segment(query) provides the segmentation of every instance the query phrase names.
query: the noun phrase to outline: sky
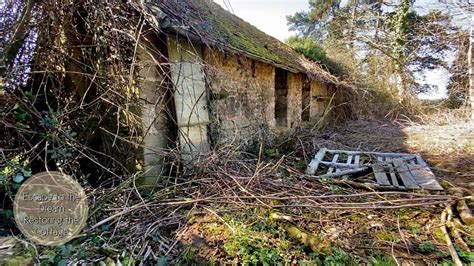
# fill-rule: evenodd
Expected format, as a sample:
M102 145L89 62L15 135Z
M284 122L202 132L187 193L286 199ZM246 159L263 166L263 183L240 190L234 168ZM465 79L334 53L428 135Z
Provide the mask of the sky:
M268 34L282 41L295 33L291 33L288 29L286 18L287 15L291 15L299 11L308 10L309 7L308 0L271 0L273 1L265 0L214 0L224 8L232 12L246 21Z
M213 0L218 4L268 34L282 41L295 34L295 32L290 32L287 23L286 16L291 15L299 11L308 10L309 8L308 0ZM418 79L423 81L424 83L434 85L436 88L428 93L417 95L423 99L438 99L447 97L447 93L446 89L448 82L449 73L443 69L438 69L418 75ZM415 4L415 9L422 14L433 8L442 8L446 5L439 4L439 0L417 0Z

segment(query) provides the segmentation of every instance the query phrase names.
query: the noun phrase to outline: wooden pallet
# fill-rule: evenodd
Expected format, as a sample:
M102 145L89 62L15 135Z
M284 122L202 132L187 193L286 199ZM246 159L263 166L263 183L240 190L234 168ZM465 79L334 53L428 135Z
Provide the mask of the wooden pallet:
M310 175L315 175L319 178L324 178L341 176L354 174L372 170L375 176L376 181L379 185L397 188L434 190L444 190L436 180L435 176L421 156L417 154L397 153L364 152L356 151L330 150L324 148L320 149L308 166L306 173ZM320 175L315 174L322 171L326 172Z

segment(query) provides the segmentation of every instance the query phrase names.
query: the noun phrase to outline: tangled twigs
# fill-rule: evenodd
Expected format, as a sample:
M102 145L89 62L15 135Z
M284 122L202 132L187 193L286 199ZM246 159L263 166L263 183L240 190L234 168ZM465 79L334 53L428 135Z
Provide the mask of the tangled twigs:
M456 203L455 205L461 219L464 223L465 224L469 226L473 226L474 224L474 218L470 209L468 205L467 204L465 199L459 199ZM460 225L461 221L455 218L454 217L453 222L449 222L448 225L450 226L451 232L454 238L457 245L464 250L469 252L471 251L468 245L464 242L456 225Z
M0 112L0 143L6 154L0 154L2 161L11 161L17 157L28 164L32 173L60 168L64 172L87 180L95 188L103 182L113 183L122 181L122 177L134 172L141 158L140 147L118 139L137 140L144 130L139 120L140 94L136 84L131 84L130 80L140 81L139 73L143 67L135 59L138 39L143 36L143 20L134 5L120 1L47 1L13 0L1 7L5 19L0 20L0 46L5 47L8 54L0 54L0 90L4 94L0 100L0 105L8 107ZM100 131L101 127L115 133L112 137ZM5 182L11 183L11 176Z
M171 179L159 184L151 198L145 203L137 197L128 202L122 200L134 187L125 185L119 189L110 188L96 201L103 206L96 214L102 218L95 222L95 230L102 224L114 224L117 229L117 233L114 238L129 245L137 245L136 239L141 239L139 245L145 246L140 255L147 255L150 259L161 256L169 252L179 254L179 244L173 245L179 237L180 232L186 230L189 218L201 214L211 214L229 227L235 229L233 225L226 220L224 214L243 212L251 208L256 208L273 213L279 210L292 218L301 217L301 213L311 213L318 212L331 213L367 210L381 210L413 207L428 209L444 204L453 204L459 198L442 194L434 195L402 191L363 191L352 187L342 188L336 192L331 190L332 184L301 178L301 172L291 167L288 159L264 160L256 155L251 155L230 150L221 149L214 151L196 165L197 173L189 178L178 183ZM297 234L305 231L305 226L295 223L291 226L279 217L274 217L284 229ZM171 235L165 235L169 240L169 248L163 248L160 243L164 233L172 231ZM154 239L160 239L159 243Z
M402 187L396 187L398 188L384 186L376 184L374 184L362 183L349 180L340 180L334 179L330 181L336 185L348 187L359 188L373 191L377 190L380 191L384 191L388 190L392 191L394 190L403 191L407 191L407 189Z

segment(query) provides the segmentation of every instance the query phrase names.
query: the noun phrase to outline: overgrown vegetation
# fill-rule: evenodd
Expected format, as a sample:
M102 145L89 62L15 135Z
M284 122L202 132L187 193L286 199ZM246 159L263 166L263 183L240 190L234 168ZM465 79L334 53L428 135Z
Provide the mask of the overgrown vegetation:
M141 158L143 129L139 116L141 110L137 53L153 36L147 9L135 2L111 1L52 1L12 0L5 4L0 21L1 35L0 130L0 194L2 198L0 235L13 233L19 237L0 244L0 265L21 265L32 263L43 265L62 265L99 262L108 265L172 265L214 265L228 263L252 265L397 265L406 261L426 261L443 265L453 265L440 228L440 205L453 203L457 197L446 193L365 191L331 179L317 180L304 174L306 166L319 148L420 152L444 181L443 186L451 190L456 179L472 181L474 148L469 138L474 131L469 124L452 125L463 113L447 113L432 105L424 106L409 96L399 94L400 85L406 94L425 90L413 77L415 72L444 65L443 57L458 35L444 36L454 30L445 14L434 12L422 16L409 11L410 0L385 14L377 1L350 1L350 5L343 7L340 1L311 1L311 10L291 17L290 22L302 35L288 40L289 44L308 58L319 62L349 85L358 89L358 94L348 103L357 107L359 117L389 118L380 122L351 121L343 125L332 125L319 132L302 128L277 136L272 143L256 143L254 151L242 152L233 146L213 150L195 165L195 170L185 175L180 171L178 155L174 150L161 151L173 163L169 170L170 176L161 176L153 192L145 198L136 186L144 168ZM88 192L91 206L89 223L83 233L69 243L56 247L34 246L18 234L12 219L12 199L19 186L31 175L47 169L63 171L76 177ZM473 228L462 226L460 241L454 246L463 263L473 262ZM452 79L452 104L443 102L441 106L458 107L465 97L466 80L460 71ZM275 221L270 214L281 211L283 221ZM321 246L309 244L308 237L320 240ZM414 118L432 126L413 125ZM463 67L461 52L454 66ZM433 119L423 114L427 111L436 114Z
M307 58L315 61L320 63L331 73L337 76L344 76L344 70L342 66L334 62L328 57L324 48L316 43L313 39L306 37L302 38L300 37L294 36L287 39L286 42L294 49L298 52L302 54Z
M150 37L144 30L145 19L139 5L117 1L98 2L88 1L49 1L15 0L1 3L0 38L1 47L0 118L0 190L2 218L0 224L2 234L18 233L12 221L12 200L19 186L32 174L47 170L52 171L58 170L75 177L89 191L101 187L115 187L125 182L142 167L139 147L143 130L140 118L140 104L138 87L140 66L136 64L137 49L143 49L145 41L138 44L138 40L144 40ZM85 258L75 247L53 252L53 258L47 259L45 263L61 264L59 257L67 260ZM96 206L91 221L99 218L98 213L100 206ZM90 239L82 239L84 243L93 243ZM51 253L46 248L40 252ZM100 197L100 193L90 197Z
M360 117L384 116L392 119L407 116L413 119L424 111L416 97L420 93L429 92L439 88L433 84L425 77L433 70L443 69L452 73L449 98L445 106L452 108L468 107L467 97L468 81L466 58L467 53L465 40L466 32L453 24L451 15L446 10L432 9L418 11L413 6L413 1L350 1L345 3L341 1L319 1L310 1L310 9L288 17L289 25L298 35L289 39L289 43L304 55L322 62L329 70L338 69L335 73L355 86L359 92L360 101L355 110L361 110ZM458 58L451 68L448 55L457 50Z
M2 37L3 49L2 88L0 120L2 121L0 130L2 137L0 143L3 160L0 165L1 191L6 192L3 202L8 202L18 185L33 172L61 170L67 173L81 176L81 182L96 185L106 182L110 184L124 175L130 175L140 163L135 155L136 147L116 138L130 139L140 136L141 124L137 120L138 92L136 86L138 67L133 66L134 58L134 48L144 20L137 17L136 7L118 2L97 3L68 1L52 2L29 1L12 1L2 4L3 17L1 27L6 30Z

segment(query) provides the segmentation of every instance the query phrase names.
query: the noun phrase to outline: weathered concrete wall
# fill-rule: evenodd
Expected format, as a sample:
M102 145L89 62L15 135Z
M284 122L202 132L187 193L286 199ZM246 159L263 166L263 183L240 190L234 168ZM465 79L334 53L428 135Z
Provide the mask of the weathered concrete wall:
M153 186L156 181L156 176L161 176L164 170L163 155L163 150L169 147L170 140L169 123L167 113L167 88L164 84L164 74L161 66L163 63L163 58L159 51L159 48L153 45L157 41L153 36L143 36L142 44L137 51L137 66L139 69L139 75L138 86L140 90L141 114L143 125L144 164L145 164L146 175L152 177L141 180L140 185L147 186Z
M174 97L174 101L176 109L176 120L179 131L179 138L182 156L185 161L189 161L194 160L195 156L209 151L210 147L208 136L208 125L210 122L205 76L203 65L201 44L195 44L186 39L180 38L175 38L168 36L168 52L169 58L171 79L175 87Z
M212 107L213 121L213 135L214 141L218 144L223 144L246 145L265 137L265 130L269 127L275 127L275 69L273 66L252 60L248 58L214 51L209 48L204 48L204 57L206 64L206 76L208 83L213 95Z
M288 75L288 91L289 89L288 96L288 127L295 127L299 125L301 121L302 109L302 98L303 82L304 76L301 74L296 74L289 72Z

